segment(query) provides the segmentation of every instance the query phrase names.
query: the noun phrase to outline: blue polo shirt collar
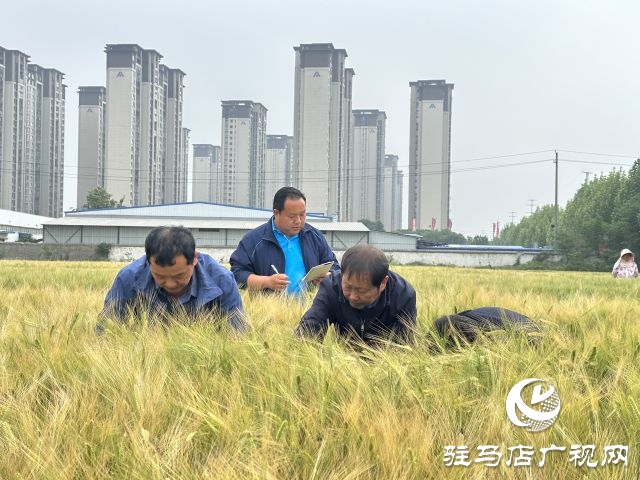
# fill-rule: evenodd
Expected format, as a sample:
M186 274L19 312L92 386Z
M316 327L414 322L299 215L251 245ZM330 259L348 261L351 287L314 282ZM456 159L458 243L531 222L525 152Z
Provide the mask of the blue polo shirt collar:
M271 221L272 230L276 240L285 257L285 271L280 273L285 273L289 278L290 283L286 291L291 294L300 294L304 287L299 283L306 273L306 268L304 262L302 251L300 243L299 234L288 237L276 228L274 217Z

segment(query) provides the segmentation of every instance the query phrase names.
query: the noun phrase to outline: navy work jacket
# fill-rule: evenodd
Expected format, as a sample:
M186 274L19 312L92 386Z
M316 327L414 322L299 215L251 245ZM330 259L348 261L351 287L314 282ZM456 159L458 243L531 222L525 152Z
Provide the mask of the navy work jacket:
M236 281L241 288L246 286L247 280L250 274L268 276L274 273L271 264L281 273L285 273L285 256L274 234L271 219L268 222L248 232L244 235L235 251L231 254L230 261L231 269ZM335 256L321 231L306 223L298 234L304 265L306 271L315 266L330 261L335 262L331 271L339 271L339 265Z
M296 332L297 336L323 338L329 325L333 325L340 336L361 339L368 343L389 339L401 343L411 340L416 323L416 293L412 286L398 274L390 271L387 286L373 305L364 309L356 309L351 306L342 291L342 273L338 271L333 273L321 282L311 307L303 316Z

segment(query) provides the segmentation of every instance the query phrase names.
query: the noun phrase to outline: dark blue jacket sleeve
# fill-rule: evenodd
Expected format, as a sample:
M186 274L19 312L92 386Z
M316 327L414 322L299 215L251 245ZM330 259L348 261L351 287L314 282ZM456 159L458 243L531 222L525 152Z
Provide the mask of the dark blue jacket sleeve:
M255 246L251 236L245 235L240 242L236 249L232 254L230 258L231 271L234 277L236 282L241 288L246 286L249 275L255 272L255 267L251 259L251 253Z
M219 299L220 309L227 314L228 322L233 329L239 332L245 332L249 330L239 291L232 274L222 276L219 280L220 286L223 292Z
M397 311L397 321L394 329L397 336L402 340L408 343L413 337L417 321L416 295L415 290L407 285L407 289L404 293L402 304L399 305Z
M135 295L134 286L134 264L130 264L118 273L110 289L107 293L105 298L104 305L101 316L114 317L112 318L123 319L126 315L127 305L131 302Z
M215 308L226 315L229 324L237 331L242 332L248 330L248 328L239 289L231 272L217 261L208 255L199 254L199 261L195 271L198 281L198 308L202 308L206 305L209 308Z
M507 328L516 326L524 326L534 328L538 327L531 319L520 313L507 309L496 307L481 307L476 309L468 310L458 314L474 320L480 326L486 327L488 323L493 326L499 328Z
M303 315L296 330L297 337L310 337L322 340L327 330L329 323L335 322L336 311L338 300L337 296L333 290L332 285L331 277L326 277L319 285L318 290L311 306L307 312Z

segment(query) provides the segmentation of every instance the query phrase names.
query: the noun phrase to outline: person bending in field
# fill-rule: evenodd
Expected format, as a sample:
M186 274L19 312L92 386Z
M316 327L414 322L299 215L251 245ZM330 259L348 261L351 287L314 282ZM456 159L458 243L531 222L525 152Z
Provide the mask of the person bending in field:
M499 330L528 334L532 333L536 334L540 332L538 325L525 315L511 310L497 307L481 307L437 318L434 322L434 326L437 333L450 344L455 343L474 343L480 335ZM530 335L530 339L536 341L536 335Z
M303 316L296 330L296 336L314 338L322 340L329 326L333 325L340 336L372 343L381 340L389 340L403 344L411 339L416 323L416 293L412 286L399 275L389 270L389 263L383 252L370 245L358 245L347 249L343 255L339 271L334 271L320 283L311 307Z
M114 318L123 322L130 315L138 317L147 313L154 319L159 319L165 323L172 319L205 315L214 318L225 318L233 329L241 332L247 330L244 311L238 288L231 272L210 256L196 251L194 237L188 229L180 226L165 226L155 228L147 235L145 242L145 255L126 266L118 273L111 288L106 296L100 322L97 328L99 332L103 330L104 318Z

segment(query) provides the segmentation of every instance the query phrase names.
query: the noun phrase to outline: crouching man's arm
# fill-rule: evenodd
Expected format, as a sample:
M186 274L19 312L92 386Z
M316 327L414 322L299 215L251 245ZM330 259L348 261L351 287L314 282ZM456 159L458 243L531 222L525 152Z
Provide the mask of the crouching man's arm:
M223 293L218 299L220 310L227 315L227 320L232 329L239 333L246 333L251 330L247 321L247 317L243 307L242 301L238 287L230 273L220 280L221 286Z
M105 325L108 319L112 319L124 321L127 313L127 306L131 300L133 289L132 285L126 281L127 277L120 272L116 277L110 289L107 293L105 297L103 308L98 317L98 321L95 328L96 333L100 334L104 333Z
M416 295L414 290L404 299L404 303L399 307L393 331L395 341L399 343L409 343L413 341L417 322L417 318Z
M331 287L331 277L325 277L318 287L318 290L311 307L302 317L295 333L297 337L306 338L313 338L322 341L326 333L329 324L334 321L336 313L338 299Z

